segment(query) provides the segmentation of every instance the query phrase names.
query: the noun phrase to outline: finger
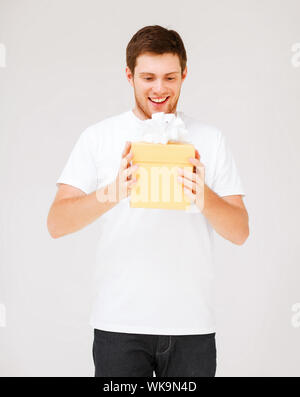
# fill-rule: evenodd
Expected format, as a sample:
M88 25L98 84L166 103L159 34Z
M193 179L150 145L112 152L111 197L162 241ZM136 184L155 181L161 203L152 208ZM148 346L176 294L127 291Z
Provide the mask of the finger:
M128 155L131 151L131 143L130 141L126 141L124 149L122 153L122 160L128 156ZM127 166L127 164L124 160L124 163L121 162L121 163L125 169Z
M205 182L205 167L201 164L200 166L196 167L196 171L195 171L200 181L203 183Z
M126 181L125 182L125 183L128 187L132 188L134 184L135 185L137 182L137 178L133 177L135 178L130 179L132 180Z
M195 201L195 195L191 192L192 191L186 188L184 188L184 195L188 197L192 203L193 202Z
M136 183L137 183L137 179L135 178L131 179L133 180L124 181L123 184L123 191L127 192L126 193L126 196L128 196L128 193L131 192L131 191Z
M185 177L193 181L197 180L196 179L196 175L195 173L190 171L186 169L178 169L178 175L182 177Z
M189 161L194 165L193 170L194 173L195 171L198 175L202 176L204 175L205 167L203 163L202 163L197 159L190 158Z
M200 167L204 167L204 164L200 162L200 160L196 158L189 158L189 162L196 166Z
M189 162L193 164L193 172L196 172L196 166L195 161L198 162L199 160L198 158L189 158ZM195 156L197 157L197 155Z
M183 178L179 176L178 178L178 182L182 184L186 187L190 188L191 190L195 190L196 186L196 183L192 181L187 179L188 178Z
M200 155L197 149L195 149L195 158L190 158L189 161L192 162L190 161L191 159L199 161L200 159ZM193 168L193 172L197 171L196 170L196 168L194 162L193 163L194 167Z
M132 177L135 173L139 167L137 164L132 166L131 166L123 171L123 180L127 180L128 177Z
M122 157L125 157L129 152L131 148L131 143L130 141L126 141L125 146L125 147L122 153Z
M129 152L123 159L122 157L121 165L121 169L123 170L129 167L130 163L130 161L133 157L133 153L131 152Z
M202 180L200 174L196 174L195 172L191 172L187 170L184 170L183 172L179 170L178 172L179 176L180 176L196 183L198 183L200 184Z

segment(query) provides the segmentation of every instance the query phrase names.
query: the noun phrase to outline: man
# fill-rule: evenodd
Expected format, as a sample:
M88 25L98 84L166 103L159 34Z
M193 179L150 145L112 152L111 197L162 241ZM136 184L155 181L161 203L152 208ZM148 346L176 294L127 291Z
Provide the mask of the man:
M213 308L213 229L226 239L241 246L249 236L248 215L242 199L244 192L233 157L223 134L216 128L202 123L180 112L196 151L196 158L190 159L194 172L182 174L180 180L191 200L194 209L190 211L133 208L129 206L130 193L136 182L136 167L132 165L131 141L139 139L140 126L156 112L173 113L179 115L176 110L182 84L187 74L185 47L178 33L159 26L147 26L137 32L127 46L127 79L134 89L135 101L134 109L106 119L86 129L80 136L57 183L58 190L48 216L48 229L52 237L57 238L79 230L98 219L100 232L97 254L98 275L97 282L97 294L91 318L91 324L94 329L93 355L95 366L95 376L128 376L151 377L154 370L156 377L175 376L215 377L216 365L215 322ZM200 208L197 194L202 183L204 198L204 205ZM109 195L110 191L116 192L116 201ZM107 195L111 198L105 202L99 198Z

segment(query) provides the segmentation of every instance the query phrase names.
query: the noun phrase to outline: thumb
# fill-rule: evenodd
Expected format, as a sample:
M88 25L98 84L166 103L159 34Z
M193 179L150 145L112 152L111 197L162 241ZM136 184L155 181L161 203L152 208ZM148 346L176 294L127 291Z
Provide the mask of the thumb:
M200 155L197 149L195 151L195 158L199 160L200 160Z
M129 150L128 150L130 146L130 142L128 141L126 141L124 151L123 149L122 157L124 157L128 154Z

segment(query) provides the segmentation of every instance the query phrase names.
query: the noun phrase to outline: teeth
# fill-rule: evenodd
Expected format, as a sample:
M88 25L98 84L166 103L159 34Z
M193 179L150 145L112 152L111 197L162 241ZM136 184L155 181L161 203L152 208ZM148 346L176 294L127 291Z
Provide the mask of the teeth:
M166 96L165 98L159 99L155 99L151 98L152 101L158 103L164 102L167 98Z

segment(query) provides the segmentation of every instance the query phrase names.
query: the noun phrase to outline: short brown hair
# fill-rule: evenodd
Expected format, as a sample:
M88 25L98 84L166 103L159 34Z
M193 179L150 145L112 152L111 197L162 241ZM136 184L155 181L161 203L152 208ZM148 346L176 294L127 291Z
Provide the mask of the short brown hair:
M181 73L185 70L187 59L186 51L182 40L179 34L173 30L169 30L158 25L144 27L134 34L127 46L126 51L126 62L133 75L135 70L137 57L148 52L158 54L170 53L178 55L181 67Z

